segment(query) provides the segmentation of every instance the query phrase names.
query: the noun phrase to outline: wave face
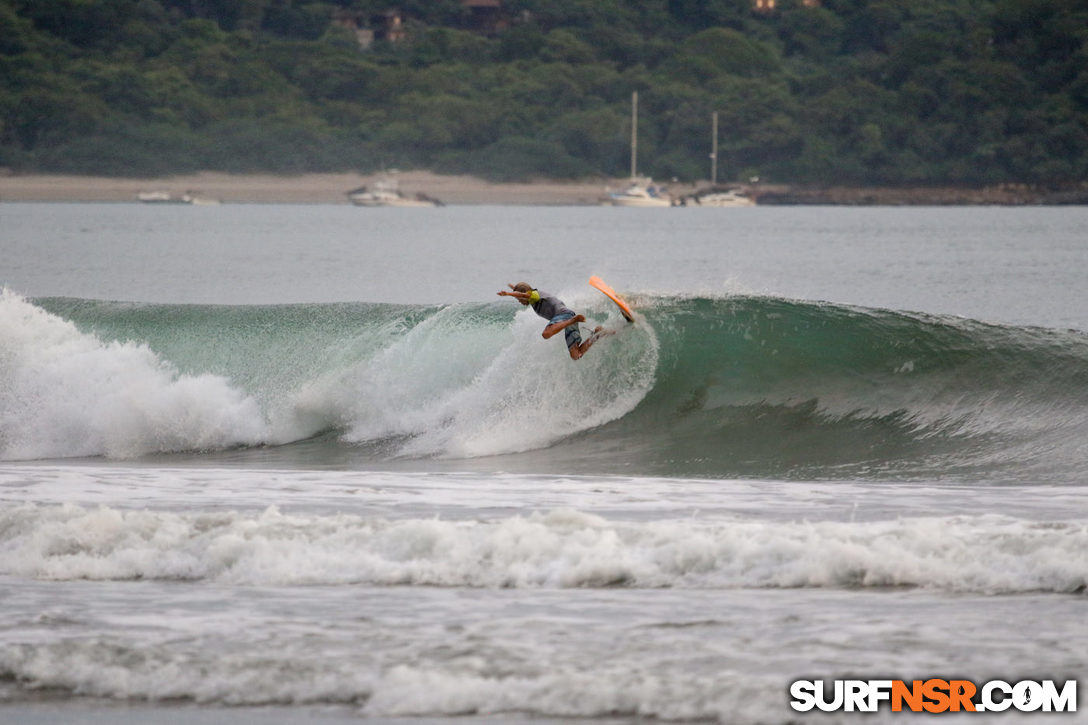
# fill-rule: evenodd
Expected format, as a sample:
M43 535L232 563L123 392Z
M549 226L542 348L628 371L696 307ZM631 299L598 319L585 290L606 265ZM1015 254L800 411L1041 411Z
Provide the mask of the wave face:
M807 478L954 477L1062 481L1088 473L1088 335L1082 332L992 325L961 319L752 296L717 298L631 296L641 322L627 326L604 299L570 300L595 323L617 330L577 364L570 362L560 341L541 341L542 320L505 302L474 305L418 306L361 303L264 306L153 305L56 298L29 301L6 289L0 299L0 457L7 460L99 455L116 457L274 445L328 446L363 463L409 460L451 461L501 455L510 466L589 473Z

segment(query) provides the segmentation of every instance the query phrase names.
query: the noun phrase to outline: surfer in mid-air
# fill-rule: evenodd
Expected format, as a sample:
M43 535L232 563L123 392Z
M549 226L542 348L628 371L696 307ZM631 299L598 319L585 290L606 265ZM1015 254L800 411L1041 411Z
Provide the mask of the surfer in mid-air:
M549 321L542 334L543 339L548 339L563 330L571 360L579 360L601 335L602 327L597 327L586 341L582 341L578 322L586 322L583 314L577 314L556 297L539 291L526 282L520 282L516 284L507 284L511 291L502 290L496 293L500 296L510 296L518 300L522 305L531 306L538 315Z

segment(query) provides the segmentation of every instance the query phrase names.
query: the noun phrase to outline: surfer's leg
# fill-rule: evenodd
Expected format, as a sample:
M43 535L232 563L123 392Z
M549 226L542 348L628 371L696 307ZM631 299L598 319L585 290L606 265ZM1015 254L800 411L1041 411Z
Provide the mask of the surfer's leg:
M584 341L569 347L568 349L572 360L579 360L597 340L602 337L615 334L615 330L604 330L600 325L594 329L592 334Z
M600 337L613 333L609 331L603 331L603 327L599 326L594 329L592 334L583 342L580 337L580 333L577 332L577 328L572 328L575 332L574 336L568 333L567 344L568 342L568 351L572 360L579 360Z
M547 339L564 330L571 325L586 321L584 315L579 314L570 318L549 324L543 331L542 338Z

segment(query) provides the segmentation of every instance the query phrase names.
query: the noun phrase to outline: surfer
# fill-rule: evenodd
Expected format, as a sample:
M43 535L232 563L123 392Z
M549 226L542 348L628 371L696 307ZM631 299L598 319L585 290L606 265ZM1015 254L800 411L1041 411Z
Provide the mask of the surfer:
M598 326L589 338L583 343L578 323L586 321L584 315L576 313L555 296L538 291L525 281L514 284L507 284L511 291L502 290L496 293L500 296L510 296L518 300L522 305L531 306L536 313L549 321L542 334L543 339L548 339L563 330L571 360L579 360L600 335L602 328Z

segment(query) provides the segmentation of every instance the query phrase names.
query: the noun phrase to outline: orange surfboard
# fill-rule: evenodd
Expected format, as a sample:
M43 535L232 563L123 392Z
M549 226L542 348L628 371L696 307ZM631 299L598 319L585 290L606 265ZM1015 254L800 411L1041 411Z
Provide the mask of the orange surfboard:
M634 322L634 313L628 304L616 294L614 290L609 286L599 277L595 275L590 277L589 284L599 290L613 301L619 308L621 313L628 322Z

